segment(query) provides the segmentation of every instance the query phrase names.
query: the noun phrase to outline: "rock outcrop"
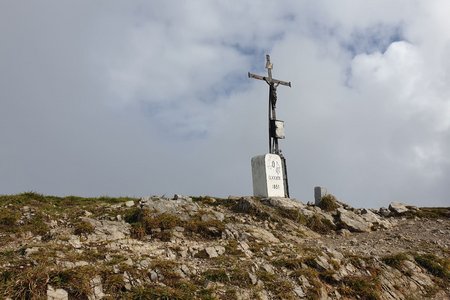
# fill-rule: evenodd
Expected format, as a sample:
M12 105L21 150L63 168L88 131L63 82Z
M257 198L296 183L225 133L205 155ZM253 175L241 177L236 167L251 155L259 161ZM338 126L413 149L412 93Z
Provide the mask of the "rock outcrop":
M387 209L374 210L356 209L329 197L318 206L304 204L294 199L276 198L231 197L224 199L175 195L172 199L154 196L137 199L96 198L92 199L48 197L31 193L0 197L0 298L5 299L189 299L448 299L450 295L450 210L418 208L394 203Z

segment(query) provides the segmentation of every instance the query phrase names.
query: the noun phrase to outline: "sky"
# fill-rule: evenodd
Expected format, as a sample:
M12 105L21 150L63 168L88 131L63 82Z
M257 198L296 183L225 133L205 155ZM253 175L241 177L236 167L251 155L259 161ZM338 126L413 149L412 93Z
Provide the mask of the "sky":
M31 191L51 195L110 196L182 195L239 196L252 194L251 157L268 153L267 118L268 88L265 82L247 78L247 72L265 75L265 54L271 54L274 78L292 82L292 88L278 87L277 117L285 122L286 138L279 143L287 160L291 196L305 203L314 199L314 186L322 186L339 199L356 207L381 207L395 201L422 206L450 206L450 17L450 3L446 0L420 1L416 0L270 1L245 0L77 1L48 0L44 1L0 0L0 195Z

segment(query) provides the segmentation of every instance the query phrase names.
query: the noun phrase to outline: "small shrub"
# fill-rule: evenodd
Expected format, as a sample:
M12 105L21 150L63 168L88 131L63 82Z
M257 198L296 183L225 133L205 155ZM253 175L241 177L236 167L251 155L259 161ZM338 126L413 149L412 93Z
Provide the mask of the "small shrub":
M336 199L333 195L329 194L323 197L318 205L321 209L328 212L335 211L339 206L336 201Z
M85 221L80 221L74 224L74 234L77 235L87 235L93 233L95 229L93 225L89 222Z
M150 216L150 211L146 209L142 209L137 207L132 207L134 208L127 209L124 213L124 219L127 223L132 224L140 222L146 217Z
M139 223L134 223L136 224L132 224L130 232L131 237L139 240L143 240L144 239L146 235L146 231L143 225Z

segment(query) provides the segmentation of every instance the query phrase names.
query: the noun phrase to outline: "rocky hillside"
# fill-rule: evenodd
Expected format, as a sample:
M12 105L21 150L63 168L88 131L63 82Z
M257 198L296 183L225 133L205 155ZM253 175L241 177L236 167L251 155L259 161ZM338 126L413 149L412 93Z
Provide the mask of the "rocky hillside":
M230 197L226 199L207 197L185 197L177 195L170 199L164 197L130 198L106 198L53 197L30 193L0 197L0 299L411 299L450 299L450 208L419 208L392 203L390 207L377 210L355 209L338 201L332 196L325 196L317 206L305 204L291 199L260 199L249 197Z

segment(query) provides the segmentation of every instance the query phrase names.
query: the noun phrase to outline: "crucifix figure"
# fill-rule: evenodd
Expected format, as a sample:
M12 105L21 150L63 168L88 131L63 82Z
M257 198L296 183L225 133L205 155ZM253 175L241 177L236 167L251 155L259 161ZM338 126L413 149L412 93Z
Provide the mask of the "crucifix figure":
M276 154L280 156L283 164L283 169L284 177L285 185L284 183L286 197L289 197L289 191L288 187L287 174L286 161L280 149L279 150L278 139L285 139L284 132L284 125L283 121L276 119L277 86L282 85L291 87L291 82L281 81L272 77L272 73L273 65L270 60L270 56L266 54L266 68L268 72L268 76L262 76L250 73L248 73L248 77L251 78L265 81L269 86L269 107L268 111L269 127L269 153Z

